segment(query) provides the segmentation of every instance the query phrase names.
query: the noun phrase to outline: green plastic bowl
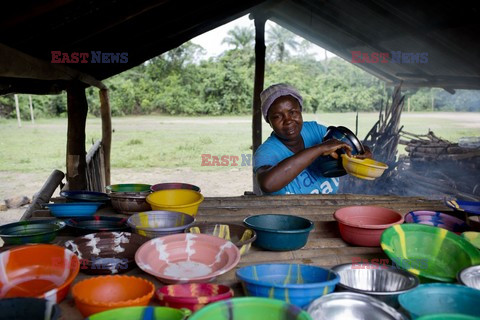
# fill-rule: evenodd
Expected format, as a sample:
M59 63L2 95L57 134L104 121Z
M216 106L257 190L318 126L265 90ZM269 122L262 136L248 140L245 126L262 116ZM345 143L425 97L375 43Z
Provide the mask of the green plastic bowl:
M127 193L136 192L141 192L150 193L151 184L115 184L114 185L110 185L106 187L107 192L129 192Z
M450 282L456 281L456 276L459 271L472 265L480 264L480 251L475 248L471 243L454 233L442 228L419 224L404 224L393 226L385 230L381 237L381 246L384 251L395 264L400 268L408 271L420 277L420 280Z
M478 249L480 249L480 232L468 231L462 233L461 236L472 244Z
M473 316L461 314L450 314L442 313L440 314L436 314L428 315L417 318L417 320L477 320L480 318Z
M173 320L182 320L187 318L191 313L191 311L187 309L177 309L166 307L151 307L153 306L144 307L138 306L140 307L129 307L113 309L106 311L94 314L84 320L117 320L121 319L136 320L150 319ZM148 317L148 315L152 315L152 317Z
M311 316L305 311L296 306L280 300L265 298L249 297L243 298L234 298L213 303L206 306L193 314L188 320L224 320L237 319L260 320L312 320Z

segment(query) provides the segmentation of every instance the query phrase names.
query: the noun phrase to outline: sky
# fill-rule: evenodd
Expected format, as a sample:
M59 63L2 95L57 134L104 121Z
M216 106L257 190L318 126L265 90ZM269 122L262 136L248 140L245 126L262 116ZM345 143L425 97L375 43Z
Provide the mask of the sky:
M227 36L227 32L232 29L236 26L244 27L251 26L254 30L254 22L248 18L248 15L245 16L212 30L197 37L192 39L191 41L196 44L200 45L207 51L206 58L217 56L229 48L229 46L221 43L223 39ZM312 47L311 52L315 54L317 60L321 60L324 59L324 49L312 43ZM269 25L273 24L275 23L267 20L266 28L267 30ZM327 51L327 57L333 57L336 55Z

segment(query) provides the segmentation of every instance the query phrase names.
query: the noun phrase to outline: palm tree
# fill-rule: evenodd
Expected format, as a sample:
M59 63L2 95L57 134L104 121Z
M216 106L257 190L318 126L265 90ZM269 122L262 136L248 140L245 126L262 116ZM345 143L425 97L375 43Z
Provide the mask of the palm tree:
M236 26L227 32L227 36L222 40L222 44L225 43L235 47L235 49L249 49L253 48L254 41L255 37L253 28L249 27L244 27Z
M285 29L278 25L272 25L267 31L267 36L268 36L266 41L268 46L272 48L274 56L281 62L288 56L288 52L287 47L289 47L295 51L299 44L296 39L296 35L286 29Z

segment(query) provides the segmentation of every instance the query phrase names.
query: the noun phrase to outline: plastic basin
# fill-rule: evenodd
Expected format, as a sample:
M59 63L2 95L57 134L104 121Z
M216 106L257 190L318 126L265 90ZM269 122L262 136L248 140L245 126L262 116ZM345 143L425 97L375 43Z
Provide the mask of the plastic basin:
M304 247L307 242L310 231L314 228L313 222L307 219L298 216L277 214L264 214L262 215L256 215L248 217L244 220L245 225L254 230L257 234L257 238L253 244L261 248L274 251L283 251L296 250Z
M182 233L189 227L195 223L195 218L192 216L182 212L172 211L147 211L135 214L130 217L127 222L135 233L152 238L178 233Z
M399 300L400 305L407 311L412 319L416 319L422 316L443 313L459 313L476 317L480 317L480 308L477 307L480 300L480 291L472 288L454 284L447 284L433 283L418 286L417 288L404 294L400 295Z
M49 208L50 211L53 216L61 218L68 217L76 217L93 216L98 209L104 203L100 202L92 202L89 201L85 202L80 202L58 203L49 203L44 205Z
M73 230L76 235L82 235L99 232L128 231L131 229L127 224L127 219L125 218L105 216L93 216L91 217L83 217L73 218L65 220L66 225Z
M295 305L301 308L305 307L314 300L319 297L334 291L336 285L340 280L339 274L331 270L315 266L296 264L258 264L244 267L237 270L236 275L241 282L246 295L272 298L282 300Z
M480 252L470 243L456 234L444 229L426 225L416 224L405 224L401 225L396 225L385 230L381 238L381 245L383 250L398 267L406 270L418 276L436 281L449 282L455 281L457 273L461 270L472 265L480 264Z
M65 222L58 220L35 220L29 221L25 221L21 221L4 225L0 227L0 236L6 245L13 245L31 243L48 243L55 239L59 231L66 227Z
M127 272L135 267L135 254L137 249L144 243L149 240L149 238L127 232L99 232L85 235L66 241L64 246L76 254L81 262L80 271L89 274L101 274L99 275L118 274Z
M202 192L198 186L186 183L180 183L174 182L172 183L162 183L156 184L151 186L150 190L153 192L162 190L175 189L186 189L193 190L198 192Z
M417 210L419 211L412 211L405 215L405 223L416 223L429 225L438 227L446 229L453 232L460 233L464 231L468 228L467 224L462 220L456 217L441 212L435 211Z
M80 281L73 286L72 293L77 308L84 317L107 310L123 307L138 306L147 306L153 296L155 287L151 282L138 277L119 275L113 276L103 276L95 277Z
M174 211L183 212L193 216L196 216L198 209L200 204L204 199L203 195L197 191L185 189L168 189L166 190L156 191L147 196L146 201L151 205L153 210L159 210Z
M181 233L155 238L143 244L137 251L135 256L135 260L140 269L156 277L161 281L165 283L197 283L210 281L234 268L238 263L240 259L240 253L238 249L232 242L213 236L201 234Z
M188 232L198 234L208 234L219 237L226 240L232 241L239 249L242 255L248 253L253 242L256 238L256 232L242 225L222 223L198 223L186 229L185 232Z
M68 190L66 191L62 191L61 190L60 195L71 201L80 201L101 202L105 202L109 201L109 197L106 193L90 191L78 190Z
M0 253L0 273L2 276L0 279L0 298L19 297L32 297L43 298L55 302L60 302L64 299L68 292L71 284L77 275L80 267L78 257L70 251L62 247L48 244L36 244L32 245L20 246Z
M381 162L373 160L368 158L364 159L354 158L356 157L350 157L345 154L341 155L342 160L342 164L347 173L358 178L366 180L374 180L382 175L386 169L388 169L387 165Z
M150 193L151 184L137 184L129 183L127 184L116 184L107 186L106 189L109 192L124 192L128 193L133 192L143 192Z
M393 210L386 208L374 206L350 206L339 209L334 213L334 217L338 224L341 236L344 241L351 244L361 246L380 246L380 238L384 230L393 225L403 223L404 219L401 214Z
M208 304L222 300L233 298L233 291L228 287L229 286L205 283L196 283L192 284L180 284L164 286L158 289L155 294L161 305L166 306L173 307L178 309L182 308L186 308L192 311L197 311Z
M463 232L461 235L461 236L472 244L478 249L480 249L480 232L477 232L469 231L467 232Z
M309 314L296 306L292 305L280 300L254 297L246 297L242 298L234 298L227 300L216 302L209 305L194 313L188 320L222 320L237 319L260 320L278 320L282 319L287 320L312 320Z
M102 312L92 315L84 320L118 320L122 319L129 320L143 320L147 319L170 320L183 320L187 318L191 313L187 310L180 310L172 308L166 307L155 307L150 306L146 307L130 307L118 308Z

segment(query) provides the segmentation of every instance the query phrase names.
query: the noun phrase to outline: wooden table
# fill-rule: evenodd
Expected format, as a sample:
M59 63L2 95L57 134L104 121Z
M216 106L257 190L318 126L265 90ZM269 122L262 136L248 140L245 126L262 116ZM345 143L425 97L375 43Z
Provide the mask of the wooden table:
M240 262L235 269L217 278L214 282L228 285L233 288L236 296L241 296L243 293L235 277L235 270L240 267L252 264L268 262L283 262L309 264L326 267L330 267L342 263L351 263L356 258L368 259L377 258L386 258L380 247L354 247L347 244L341 239L336 222L333 217L333 213L341 207L357 205L372 205L390 208L404 214L412 210L441 210L445 212L446 208L441 201L412 197L382 196L338 194L339 195L296 195L274 196L252 196L230 197L206 198L200 207L197 216L197 222L234 222L241 223L243 219L251 215L271 213L296 215L311 219L315 224L315 229L310 234L307 245L298 251L276 252L265 251L253 247L249 253L241 258ZM60 305L62 312L61 319L78 320L83 318L75 306L70 292L67 297ZM143 272L138 267L125 274L135 276L140 276L153 282L157 288L163 286L157 279ZM33 211L31 219L49 216L49 212L44 210ZM56 244L73 237L72 235L65 234L56 238ZM74 283L92 276L80 272ZM112 210L104 209L97 214L104 215L113 215ZM150 305L158 305L154 298Z

